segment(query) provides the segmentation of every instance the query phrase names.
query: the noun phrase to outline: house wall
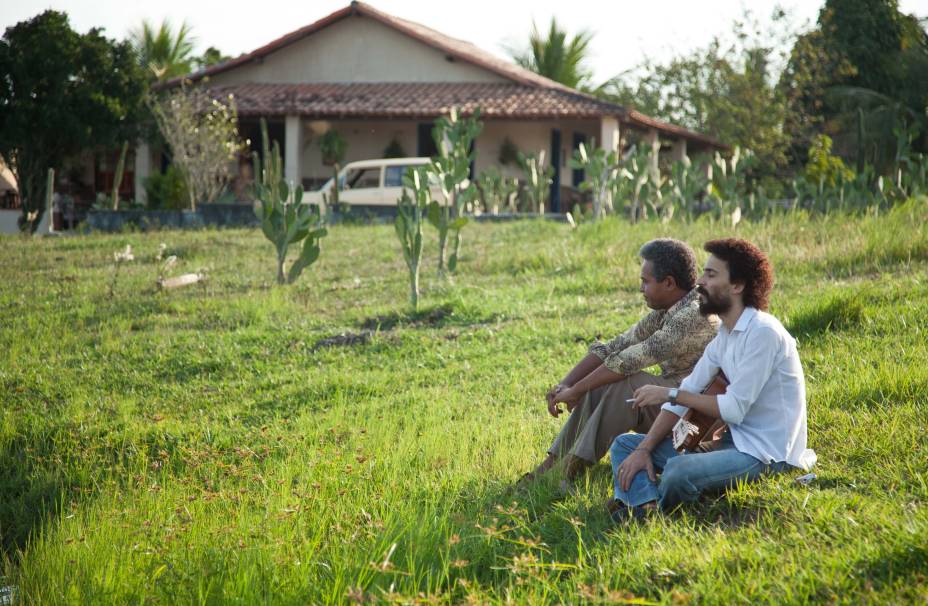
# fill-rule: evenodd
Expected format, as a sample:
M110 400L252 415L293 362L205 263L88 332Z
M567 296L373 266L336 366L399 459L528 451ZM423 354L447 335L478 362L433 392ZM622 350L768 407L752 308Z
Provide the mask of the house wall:
M457 60L451 61L440 51L368 17L350 16L267 56L259 62L249 63L212 76L210 80L212 85L227 85L251 82L273 83L360 82L497 82L506 81L503 77L479 67Z
M551 162L551 133L553 129L561 130L561 150L560 167L562 184L569 185L570 166L569 161L573 154L572 144L574 132L584 133L589 140L598 135L599 124L598 120L581 121L536 121L494 120L485 122L483 130L476 143L475 170L478 174L491 166L497 166L507 177L521 177L522 173L518 165L500 166L499 157L502 145L507 137L524 154L536 154L541 150L545 150L546 164Z
M515 165L501 166L499 162L500 150L506 138L512 141L521 152L528 154L545 150L547 162L551 159L551 131L556 128L561 131L561 160L560 165L562 185L571 185L571 169L568 163L573 154L572 146L574 132L586 134L588 142L599 135L599 120L577 121L539 121L487 120L475 144L475 172L479 174L491 166L495 166L508 177L523 177L520 168ZM394 137L399 142L408 156L415 156L417 152L417 132L419 121L331 121L326 126L337 130L347 141L346 162L382 158L384 150ZM331 168L323 165L318 144L318 136L314 135L310 121L304 121L301 177L304 183L315 185L331 177Z
M408 157L417 155L417 122L409 121L334 121L327 123L329 127L337 131L345 138L347 145L345 163L360 160L383 158L385 149L395 137ZM302 159L301 160L301 177L304 183L314 183L326 180L332 176L332 168L323 164L318 142L319 138L310 127L310 122L304 122Z

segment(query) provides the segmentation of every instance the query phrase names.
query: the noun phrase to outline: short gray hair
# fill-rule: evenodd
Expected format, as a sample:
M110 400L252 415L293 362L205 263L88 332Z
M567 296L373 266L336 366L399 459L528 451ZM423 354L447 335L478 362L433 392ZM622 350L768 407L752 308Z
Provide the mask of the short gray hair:
M684 242L669 238L662 238L649 241L642 246L638 255L645 261L651 261L653 268L653 276L659 281L664 280L668 275L673 277L678 287L686 291L693 290L697 277L697 270L696 257L692 248Z

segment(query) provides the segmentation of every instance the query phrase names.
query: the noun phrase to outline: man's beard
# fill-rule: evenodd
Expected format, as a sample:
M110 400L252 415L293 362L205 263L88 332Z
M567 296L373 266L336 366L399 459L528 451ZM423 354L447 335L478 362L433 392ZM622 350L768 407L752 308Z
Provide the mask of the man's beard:
M699 306L699 312L703 315L722 314L730 310L732 306L732 301L730 297L726 298L715 298L700 286L696 289L698 294L702 295L704 299L700 299Z

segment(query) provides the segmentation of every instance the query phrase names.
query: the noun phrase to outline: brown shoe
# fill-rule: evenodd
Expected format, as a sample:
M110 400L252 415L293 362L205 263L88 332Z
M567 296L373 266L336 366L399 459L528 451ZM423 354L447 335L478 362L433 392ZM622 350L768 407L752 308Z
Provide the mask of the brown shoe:
M537 478L536 473L532 472L526 472L515 482L514 486L518 487L522 487L527 486L533 483Z
M565 467L565 475L568 481L574 481L592 465L591 463L581 458L574 455L567 455Z

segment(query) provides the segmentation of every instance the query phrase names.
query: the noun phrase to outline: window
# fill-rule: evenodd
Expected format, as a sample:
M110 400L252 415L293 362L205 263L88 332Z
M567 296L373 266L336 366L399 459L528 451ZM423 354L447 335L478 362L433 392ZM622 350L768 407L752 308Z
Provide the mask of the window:
M406 172L409 167L407 166L385 166L384 187L403 187L402 177Z
M371 167L373 168L356 169L349 171L344 180L342 187L344 190L355 189L378 188L380 185L380 167Z

